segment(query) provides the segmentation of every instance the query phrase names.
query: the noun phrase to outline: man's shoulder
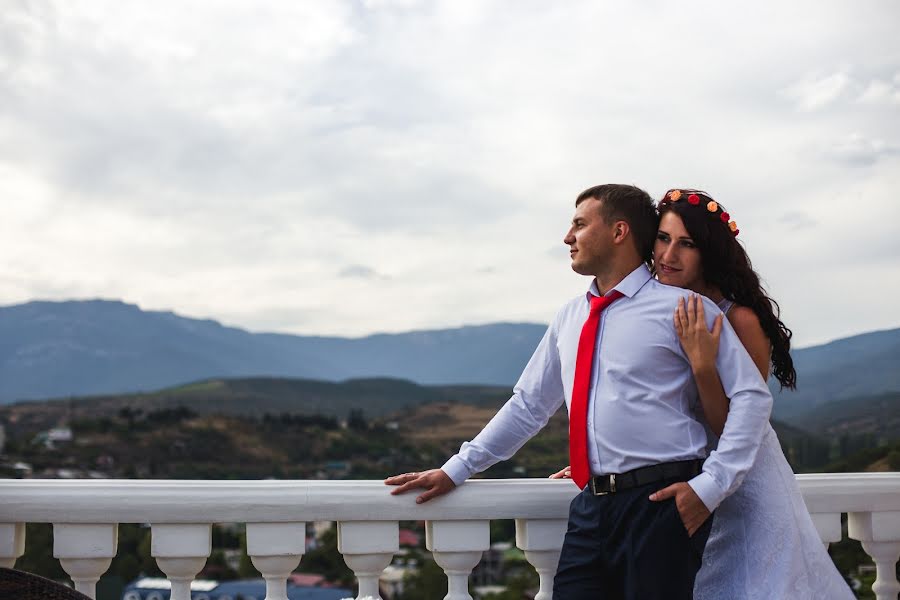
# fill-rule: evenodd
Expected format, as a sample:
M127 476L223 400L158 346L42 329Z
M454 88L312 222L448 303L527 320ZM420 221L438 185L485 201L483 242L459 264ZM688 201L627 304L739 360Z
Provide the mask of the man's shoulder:
M689 289L669 285L662 283L655 279L650 279L641 291L642 295L645 291L647 300L657 301L663 303L677 305L678 299L682 298L686 300L694 292ZM705 296L701 295L700 296L706 310L720 311L715 302Z
M683 288L662 283L655 278L651 278L643 287L640 293L656 297L677 299L686 295L691 292Z
M650 279L641 289L635 297L638 301L653 304L658 304L668 306L676 306L679 298L686 298L691 291L678 287L664 284L655 279Z
M559 308L555 317L555 321L558 323L574 316L576 316L587 311L587 307L588 305L586 293L581 293L567 301Z

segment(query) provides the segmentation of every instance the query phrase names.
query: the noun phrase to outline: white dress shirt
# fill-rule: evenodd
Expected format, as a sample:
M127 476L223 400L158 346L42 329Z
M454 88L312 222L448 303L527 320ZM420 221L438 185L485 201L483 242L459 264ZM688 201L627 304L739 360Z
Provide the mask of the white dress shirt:
M687 298L691 291L660 284L643 264L613 288L625 295L603 311L595 348L587 416L589 464L592 474L623 473L646 465L706 457L707 437L704 425L698 419L698 394L690 366L675 332L673 318L679 296ZM587 294L570 300L556 315L516 385L511 398L472 441L467 443L441 467L457 485L472 475L510 457L545 425L564 401L570 409L579 336L589 312L590 295L599 295L595 281ZM704 464L702 473L688 482L709 510L714 510L724 498L734 492L753 463L772 409L772 396L759 371L726 319L723 324L716 364L730 407L723 434ZM709 327L720 311L712 301L702 298Z

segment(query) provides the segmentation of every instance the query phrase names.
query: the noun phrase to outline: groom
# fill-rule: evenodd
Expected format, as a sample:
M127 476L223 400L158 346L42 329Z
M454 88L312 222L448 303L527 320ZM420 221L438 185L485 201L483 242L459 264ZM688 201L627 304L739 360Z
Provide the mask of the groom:
M587 189L577 197L575 215L564 242L569 245L573 271L593 277L589 291L565 304L556 315L516 385L511 398L472 441L467 443L439 469L387 478L395 495L413 489L425 489L417 503L446 493L476 473L510 457L546 423L564 401L570 414L570 457L574 480L583 490L570 504L569 523L554 584L556 600L639 599L690 599L715 508L738 487L754 460L771 409L772 395L726 319L722 331L716 365L731 408L717 449L706 458L706 431L696 417L698 396L688 361L674 332L673 317L678 299L688 292L658 283L647 268L658 224L653 202L647 193L633 186L609 184ZM710 326L719 309L704 299Z

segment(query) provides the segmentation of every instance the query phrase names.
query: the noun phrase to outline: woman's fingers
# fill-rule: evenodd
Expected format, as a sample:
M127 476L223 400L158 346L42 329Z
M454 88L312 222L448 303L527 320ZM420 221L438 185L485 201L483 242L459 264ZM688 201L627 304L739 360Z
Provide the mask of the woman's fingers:
M695 328L700 322L697 312L697 305L700 304L700 297L696 294L691 294L691 304L690 309L688 312L688 317L691 321L691 326L692 324Z
M705 328L706 324L705 312L702 300L700 298L698 294L695 298L695 320L696 326Z
M687 313L685 309L685 303L683 298L679 298L678 305L676 311L676 316L680 329L680 334L682 335L686 334L689 324Z

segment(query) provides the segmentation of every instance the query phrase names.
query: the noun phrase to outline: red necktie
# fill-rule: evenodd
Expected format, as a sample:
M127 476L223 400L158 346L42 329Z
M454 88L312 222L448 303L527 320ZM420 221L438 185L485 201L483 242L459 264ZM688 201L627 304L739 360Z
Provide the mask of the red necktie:
M590 477L587 443L587 411L589 402L591 374L593 362L593 357L602 310L624 295L620 292L615 290L606 296L592 296L590 312L581 332L578 348L569 419L569 433L571 476L580 489L586 485Z

